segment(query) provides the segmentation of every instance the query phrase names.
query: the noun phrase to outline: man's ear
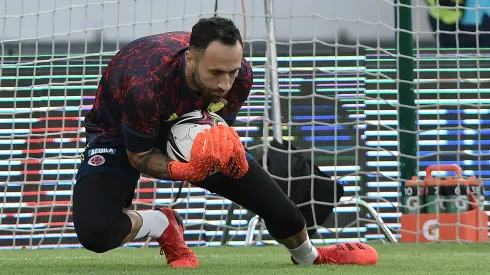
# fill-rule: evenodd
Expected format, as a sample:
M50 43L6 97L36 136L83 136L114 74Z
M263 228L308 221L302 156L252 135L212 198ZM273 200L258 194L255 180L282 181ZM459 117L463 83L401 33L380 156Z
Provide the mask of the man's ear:
M187 50L185 53L186 63L186 67L193 68L194 68L195 64L195 55L191 50Z

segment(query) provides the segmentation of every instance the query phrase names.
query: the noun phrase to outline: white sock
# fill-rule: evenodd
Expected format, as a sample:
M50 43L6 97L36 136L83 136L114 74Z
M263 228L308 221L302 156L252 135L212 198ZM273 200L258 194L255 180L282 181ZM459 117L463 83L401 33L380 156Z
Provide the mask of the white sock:
M159 238L167 227L168 227L169 223L167 216L161 211L157 210L151 211L133 211L141 217L143 221L142 225L135 238L135 239L139 239L139 238L148 236L154 238Z
M308 237L307 236L307 240L295 249L288 249L288 250L295 261L299 264L312 264L315 259L317 258L318 254L318 253L315 247L313 246Z

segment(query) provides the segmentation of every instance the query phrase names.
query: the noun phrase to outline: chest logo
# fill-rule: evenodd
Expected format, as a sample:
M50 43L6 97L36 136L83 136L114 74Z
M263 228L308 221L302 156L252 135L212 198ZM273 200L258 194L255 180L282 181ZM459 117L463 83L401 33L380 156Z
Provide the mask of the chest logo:
M228 102L224 99L223 98L220 102L214 103L209 104L208 108L206 109L210 112L216 112L222 109Z
M178 117L179 116L175 113L174 113L165 121L169 122L177 119Z

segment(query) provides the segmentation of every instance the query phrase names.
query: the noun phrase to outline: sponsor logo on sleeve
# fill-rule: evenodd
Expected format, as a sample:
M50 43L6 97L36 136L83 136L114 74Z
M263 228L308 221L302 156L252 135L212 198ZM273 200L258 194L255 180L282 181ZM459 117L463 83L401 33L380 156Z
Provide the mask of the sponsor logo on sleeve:
M110 148L94 148L96 149L92 149L88 150L88 156L90 157L97 154L110 154L114 155L116 153L116 149Z

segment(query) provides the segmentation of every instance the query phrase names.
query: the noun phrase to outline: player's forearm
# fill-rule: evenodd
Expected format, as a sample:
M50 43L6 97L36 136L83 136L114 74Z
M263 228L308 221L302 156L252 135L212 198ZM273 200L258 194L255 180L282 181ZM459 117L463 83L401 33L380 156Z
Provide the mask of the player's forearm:
M137 157L132 158L131 163L133 167L142 173L160 179L169 179L170 177L168 169L169 158L163 154L159 149L153 148L152 150L144 154Z

